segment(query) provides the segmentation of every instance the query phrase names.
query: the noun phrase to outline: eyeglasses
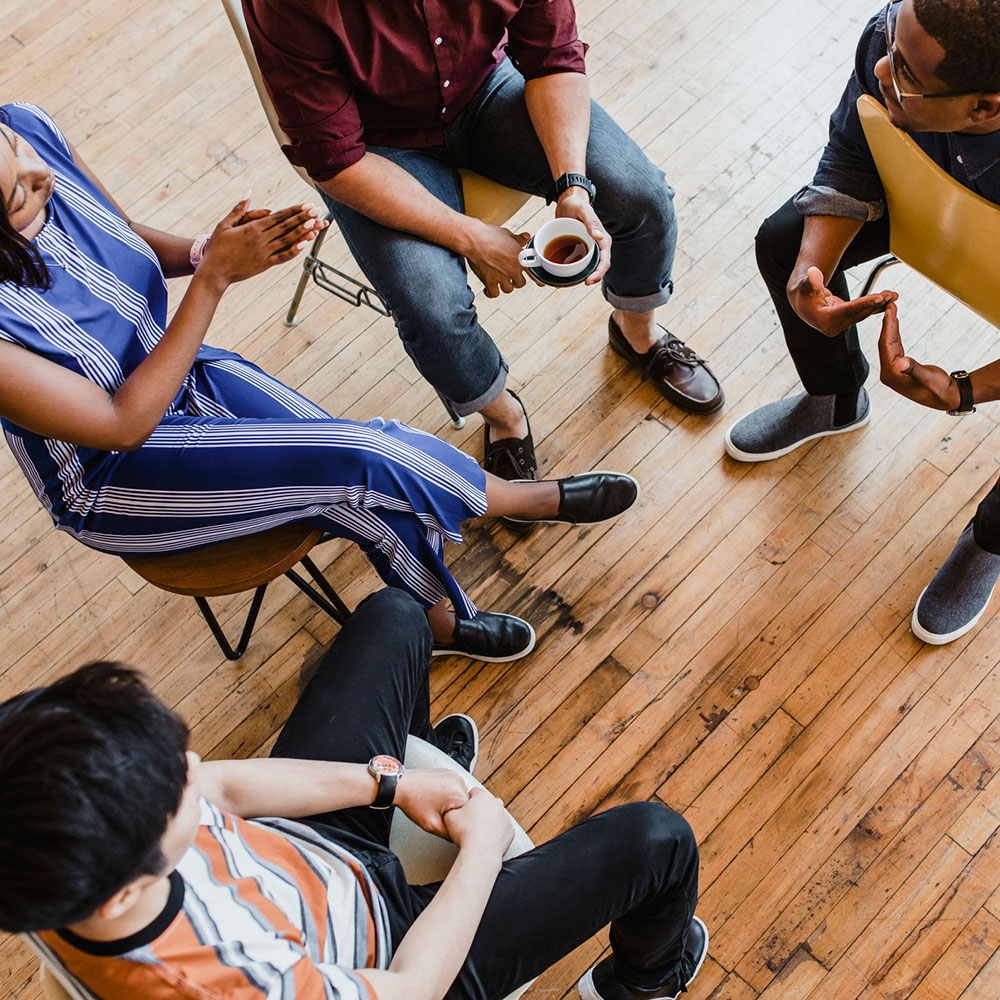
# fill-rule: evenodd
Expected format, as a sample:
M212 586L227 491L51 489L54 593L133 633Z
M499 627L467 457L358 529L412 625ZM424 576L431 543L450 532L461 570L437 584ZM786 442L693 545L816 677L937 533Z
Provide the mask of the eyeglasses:
M983 91L963 91L959 92L951 91L932 93L920 93L903 91L900 86L896 63L894 36L895 32L896 13L899 4L903 0L890 0L886 8L884 26L885 39L890 71L890 76L897 101L901 103L905 99L924 99L949 98L974 95Z

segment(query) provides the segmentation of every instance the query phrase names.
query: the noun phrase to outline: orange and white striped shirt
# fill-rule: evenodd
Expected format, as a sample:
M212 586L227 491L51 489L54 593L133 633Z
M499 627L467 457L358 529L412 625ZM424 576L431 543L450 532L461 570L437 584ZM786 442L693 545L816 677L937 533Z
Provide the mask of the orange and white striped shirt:
M195 841L171 876L170 900L162 914L146 929L118 942L87 942L64 930L26 934L29 943L75 995L86 1000L177 1000L181 998L247 1000L378 1000L360 968L387 968L391 950L385 904L361 862L302 823L281 819L242 820L223 812L203 799L201 823Z

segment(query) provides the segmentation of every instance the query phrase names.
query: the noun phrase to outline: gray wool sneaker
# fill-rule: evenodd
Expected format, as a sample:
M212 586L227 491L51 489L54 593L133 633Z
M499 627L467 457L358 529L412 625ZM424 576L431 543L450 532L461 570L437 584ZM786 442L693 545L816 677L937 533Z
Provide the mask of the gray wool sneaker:
M953 641L970 631L978 622L986 610L1000 574L1000 556L981 549L974 538L971 520L959 537L951 553L919 597L912 614L911 629L915 636L925 643L939 645Z
M858 397L856 418L849 424L834 426L835 395L814 396L804 393L761 406L734 423L727 430L725 436L725 451L735 460L746 462L760 462L779 458L809 441L822 437L840 434L859 429L869 422L871 411L869 398L865 389L861 387Z

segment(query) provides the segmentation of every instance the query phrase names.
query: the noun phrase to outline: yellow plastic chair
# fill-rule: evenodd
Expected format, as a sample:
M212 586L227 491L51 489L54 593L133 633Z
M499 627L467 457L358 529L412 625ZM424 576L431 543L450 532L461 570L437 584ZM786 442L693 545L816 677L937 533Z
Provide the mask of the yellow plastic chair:
M935 163L917 144L910 135L893 125L885 108L870 95L861 95L856 103L862 126L882 182L889 219L891 257L878 261L860 294L867 294L881 270L901 260L995 326L1000 326L1000 207L968 189Z
M287 326L295 326L298 308L310 278L319 287L356 306L364 305L385 316L391 316L391 312L375 290L318 258L326 233L324 229L311 244L309 252L303 260L301 275L284 321ZM466 215L493 225L503 225L528 201L529 194L506 187L465 169L460 169ZM241 0L221 0L243 54L260 101L272 131L279 145L286 145L289 141L280 124L263 80L247 28ZM449 402L439 393L455 429L462 429L466 420L454 412ZM313 184L305 170L293 165L297 173L309 184Z
M408 881L412 884L426 884L443 880L457 855L457 848L449 842L421 830L396 809L392 822L390 834L390 847L399 857ZM455 770L462 776L469 788L482 787L479 782L440 750L423 740L408 736L404 761L406 769L445 768ZM60 970L50 968L43 960L41 966L41 986L45 1000L83 1000L84 995L77 992L71 982L61 983L64 975ZM515 834L513 842L505 855L505 859L517 856L532 849L533 843L518 823L512 818ZM508 996L505 1000L516 1000L531 986L530 981Z

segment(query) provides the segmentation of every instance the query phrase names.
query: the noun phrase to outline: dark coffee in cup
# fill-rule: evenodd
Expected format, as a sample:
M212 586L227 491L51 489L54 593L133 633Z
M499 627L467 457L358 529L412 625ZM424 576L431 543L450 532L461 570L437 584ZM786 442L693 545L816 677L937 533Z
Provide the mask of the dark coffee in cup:
M571 234L563 234L555 237L548 242L543 251L543 256L552 263L561 264L570 264L582 260L589 255L590 249L585 241L579 237Z

